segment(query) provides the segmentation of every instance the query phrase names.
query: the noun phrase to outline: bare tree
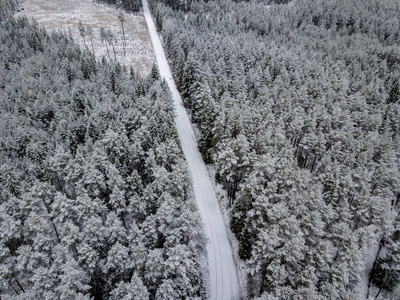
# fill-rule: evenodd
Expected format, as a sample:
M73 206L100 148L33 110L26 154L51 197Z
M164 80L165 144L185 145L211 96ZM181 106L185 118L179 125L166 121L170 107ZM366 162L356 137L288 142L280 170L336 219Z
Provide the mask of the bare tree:
M84 41L85 48L87 48L85 37L86 35L86 31L84 26L82 22L83 21L79 21L79 25L78 26L79 32L82 37Z
M125 18L123 12L120 12L118 18L121 23L122 32L123 36L123 42L124 56L126 56L126 40L125 36L124 27Z
M116 60L117 60L116 55L115 47L114 46L115 36L110 29L108 31L107 29L106 35L106 39L108 43L112 46L115 59Z
M93 30L91 26L89 25L87 25L86 28L86 33L90 40L93 53L95 56L95 52L93 44Z
M111 60L110 57L109 49L108 47L107 34L103 26L102 28L101 26L100 31L100 37L102 42L106 44L107 52L109 60Z

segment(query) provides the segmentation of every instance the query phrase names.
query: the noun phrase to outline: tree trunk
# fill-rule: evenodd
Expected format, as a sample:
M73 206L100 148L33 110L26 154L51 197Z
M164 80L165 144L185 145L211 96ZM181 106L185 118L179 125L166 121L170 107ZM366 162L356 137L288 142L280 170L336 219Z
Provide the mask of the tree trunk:
M386 278L384 283L378 292L374 299L375 300L377 299L381 292L383 288L391 277L394 272L394 270L392 270L387 278Z
M108 42L104 43L106 44L107 52L109 60L111 61L110 56L108 45Z
M316 156L315 154L313 161L311 169L311 174L313 171L315 166L316 160Z
M88 48L86 42L85 36L83 34L82 36L84 41L84 45L87 50Z
M126 42L124 28L123 22L121 22L122 31L123 35L123 44L124 56L126 56Z
M95 54L95 50L94 49L93 42L92 38L90 38L92 49L94 56Z
M56 227L54 223L54 220L52 216L51 218L51 214L49 208L44 199L42 199L43 202L45 206L50 219L55 233L59 244L60 243L61 243L59 236L59 234Z
M9 280L9 284L15 292L18 296L19 294L17 290L16 290L11 281L12 280Z
M368 277L368 286L366 299L368 299L370 293L370 289L372 282L372 277L374 268L376 265L378 261L380 254L381 251L383 246L383 237L382 237L379 243L379 247L373 264L369 274Z
M259 293L259 295L260 297L264 290L265 275L266 275L267 268L271 261L269 258L265 263L264 267L262 271L261 278L261 283Z
M114 44L115 43L111 43L112 46L115 59L116 60L117 60L116 55Z
M21 285L18 280L12 272L12 276L20 289L21 289L22 292L25 293L25 291Z

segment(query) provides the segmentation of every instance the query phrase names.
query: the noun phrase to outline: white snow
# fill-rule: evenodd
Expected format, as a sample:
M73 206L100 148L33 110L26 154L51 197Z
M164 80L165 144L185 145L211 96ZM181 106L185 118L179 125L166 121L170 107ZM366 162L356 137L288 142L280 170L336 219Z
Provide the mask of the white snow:
M360 299L366 299L368 292L368 285L369 275L372 269L379 248L379 244L378 243L375 245L368 251L367 256L365 268L365 272L363 276L360 281L359 289L359 293Z
M121 24L118 19L119 11L111 6L96 3L92 0L20 0L20 8L24 9L17 13L16 16L25 16L29 19L35 19L39 25L44 27L49 31L57 31L70 32L75 41L84 49L85 45L83 38L80 36L78 28L79 21L82 21L84 26L90 25L93 30L93 48L92 48L89 37L86 37L86 46L89 51L94 52L95 56L99 59L103 56L108 58L106 44L101 41L99 32L101 27L108 29L114 34L116 39L115 46L117 60L122 64L128 67L132 66L134 70L144 77L149 75L155 59L152 49L144 18L141 14L124 13L125 19L126 57L124 54L123 48ZM114 59L113 49L109 45L110 58Z
M143 4L144 16L147 23L159 69L161 75L166 81L172 93L173 98L176 111L176 117L175 121L182 146L190 170L192 174L195 196L204 225L205 232L210 241L207 246L210 278L210 299L221 299L225 300L232 299L240 299L239 285L236 268L233 259L231 246L229 242L221 211L209 176L207 170L197 146L196 139L188 116L183 106L181 97L176 87L159 37L156 31L149 9L147 0L143 0Z
M229 200L226 191L221 184L217 184L216 185L214 181L214 188L218 200L221 204L222 212L224 217L226 232L227 230L229 240L233 251L234 259L236 265L239 282L241 297L244 299L248 299L248 293L249 295L248 286L248 274L250 274L250 268L248 264L243 260L239 256L239 242L236 237L234 233L232 232L228 223L230 219L231 212L233 208L228 206ZM207 166L207 168L210 178L215 178L215 170L214 166Z

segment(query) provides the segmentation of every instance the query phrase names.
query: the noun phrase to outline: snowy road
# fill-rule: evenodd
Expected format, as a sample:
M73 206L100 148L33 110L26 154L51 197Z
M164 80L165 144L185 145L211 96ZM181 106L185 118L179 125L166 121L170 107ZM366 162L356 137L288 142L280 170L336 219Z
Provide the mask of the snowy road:
M186 112L182 105L181 97L176 87L159 37L156 31L149 9L147 0L143 0L143 7L145 19L148 27L157 61L159 68L160 74L167 82L172 94L176 111L176 118L175 120L179 136L188 165L192 175L196 200L204 225L205 232L210 241L207 246L210 276L210 299L220 299L225 300L240 299L239 285L238 281L236 268L233 260L231 247L229 242L224 224L223 217L219 207L215 193L205 165L198 149L196 139L193 132L190 121Z

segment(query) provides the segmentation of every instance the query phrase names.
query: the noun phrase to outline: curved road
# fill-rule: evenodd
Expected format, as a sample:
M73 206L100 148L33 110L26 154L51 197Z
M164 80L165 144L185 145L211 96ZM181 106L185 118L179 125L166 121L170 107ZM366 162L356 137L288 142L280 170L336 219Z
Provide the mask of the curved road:
M188 115L182 105L182 100L173 80L171 72L159 37L156 31L155 26L150 13L147 0L143 0L143 5L144 15L148 28L159 68L160 74L166 81L172 93L176 114L175 120L179 136L186 159L190 170L192 174L195 196L204 225L204 229L209 241L207 246L210 277L210 299L215 300L219 299L223 300L240 299L239 285L238 281L236 268L233 260L231 247L227 235L222 216L212 184L198 148Z

